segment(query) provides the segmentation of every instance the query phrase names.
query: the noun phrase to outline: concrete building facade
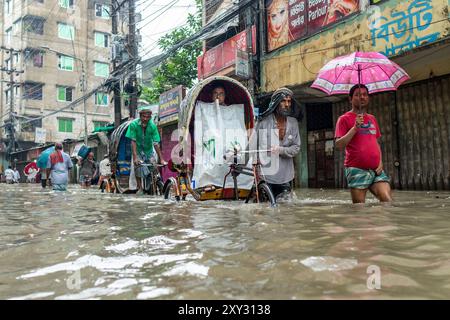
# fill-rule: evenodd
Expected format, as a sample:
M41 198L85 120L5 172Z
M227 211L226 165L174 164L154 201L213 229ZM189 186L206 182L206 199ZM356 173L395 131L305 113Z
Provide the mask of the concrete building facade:
M13 68L24 73L16 72L13 77L15 85L12 91L8 82L11 76L3 71L0 86L1 97L0 101L1 123L13 112L16 125L16 139L25 146L22 149L32 146L35 141L35 127L45 128L45 143L53 142L84 137L85 126L84 106L87 112L87 132L91 133L94 128L105 125L113 121L113 110L110 98L106 92L97 93L82 103L44 118L29 122L33 118L45 116L64 107L99 85L109 76L110 68L111 20L109 14L111 1L103 0L90 0L86 1L74 0L3 0L1 7L1 17L0 21L1 37L0 64L6 69L12 65L8 49L18 50L13 55ZM10 93L14 95L12 106Z

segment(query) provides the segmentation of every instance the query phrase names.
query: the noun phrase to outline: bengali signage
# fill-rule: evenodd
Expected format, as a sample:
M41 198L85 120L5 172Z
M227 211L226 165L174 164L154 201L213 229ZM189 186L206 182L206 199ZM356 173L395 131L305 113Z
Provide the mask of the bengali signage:
M266 0L265 3L267 15L267 43L268 51L272 51L293 41L313 34L330 25L358 11L359 9L359 0Z
M161 94L159 100L159 125L163 124L178 120L178 114L180 105L182 100L184 96L184 89L181 85L172 89Z

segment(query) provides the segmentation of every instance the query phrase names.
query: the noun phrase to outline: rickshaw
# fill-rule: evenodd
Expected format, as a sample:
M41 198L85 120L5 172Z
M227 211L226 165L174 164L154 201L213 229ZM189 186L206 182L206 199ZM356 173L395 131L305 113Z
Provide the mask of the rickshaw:
M132 163L131 140L125 136L128 128L132 120L123 123L112 132L110 140L109 152L109 156L112 174L111 181L114 187L109 189L114 190L118 193L123 193L127 194L132 193L136 193L137 189L133 188L134 174L134 169ZM161 165L153 164L142 164L143 166L147 166L149 168L147 176L142 178L143 190L145 194L154 195L162 195L164 185L158 169Z
M170 178L165 182L163 191L165 199L185 200L190 195L196 200L200 201L209 200L243 200L247 203L252 202L270 202L271 205L275 205L275 199L269 186L262 178L258 156L250 158L250 153L258 154L257 150L248 150L248 145L242 147L242 143L235 145L224 154L224 158L228 159L227 163L207 168L214 174L224 174L220 176L214 176L215 182L211 183L209 176L199 173L201 167L209 165L196 160L206 151L213 152L216 158L217 149L214 142L212 150L208 149L210 140L206 141L203 134L203 126L225 122L217 115L232 107L234 111L226 111L240 115L240 119L229 118L231 125L238 123L245 129L245 138L248 142L250 133L255 126L254 107L251 96L246 87L239 82L231 78L223 76L215 76L206 79L194 86L187 94L180 107L178 130L178 146L172 152L172 158L169 162L169 169L177 173L176 177ZM226 93L225 106L219 106L217 101L212 101L212 91L217 85L224 88ZM211 118L203 118L204 114L209 113ZM198 181L205 177L206 182ZM196 119L200 115L201 119ZM222 128L222 133L226 135ZM203 162L205 157L201 157ZM226 146L227 142L222 144Z

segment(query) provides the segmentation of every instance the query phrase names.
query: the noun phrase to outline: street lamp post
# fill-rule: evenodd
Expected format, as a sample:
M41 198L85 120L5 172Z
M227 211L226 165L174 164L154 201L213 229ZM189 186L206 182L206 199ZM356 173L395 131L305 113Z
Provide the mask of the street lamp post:
M82 73L80 81L80 90L84 96L86 89L86 76L85 71L84 64L83 60L74 56L68 55L60 52L56 50L50 48L46 46L42 46L39 48L41 48L48 51L53 52L59 55L62 55L73 58L74 60L78 60L81 63ZM87 147L88 144L88 139L87 118L87 114L86 99L83 99L84 119L84 142Z

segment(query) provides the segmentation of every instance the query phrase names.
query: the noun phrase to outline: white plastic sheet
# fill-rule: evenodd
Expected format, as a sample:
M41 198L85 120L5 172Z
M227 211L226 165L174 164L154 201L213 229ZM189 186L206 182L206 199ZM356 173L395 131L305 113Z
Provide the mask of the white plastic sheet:
M235 145L242 150L246 149L248 142L247 132L245 126L244 106L241 104L226 106L222 106L215 103L198 102L195 108L194 133L194 146L195 154L193 178L196 182L196 187L204 187L210 185L222 187L224 178L229 171L229 164L224 158L226 151L232 150ZM250 190L253 183L253 177L240 174L237 179L239 188ZM229 188L233 188L233 180L231 174L227 179L225 187ZM251 169L251 163L249 160L246 165ZM243 163L243 157L239 157L239 163Z

